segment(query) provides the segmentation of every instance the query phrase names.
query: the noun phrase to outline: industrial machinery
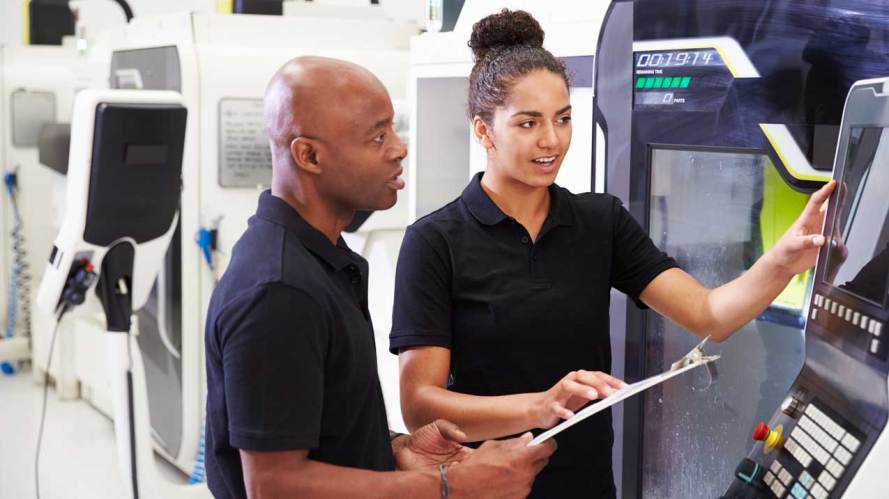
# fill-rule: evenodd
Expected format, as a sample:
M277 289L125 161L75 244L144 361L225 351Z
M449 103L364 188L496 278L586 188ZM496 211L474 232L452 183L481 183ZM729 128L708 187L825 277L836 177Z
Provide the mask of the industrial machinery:
M771 246L800 214L809 193L830 179L845 96L854 81L886 75L887 6L864 1L810 2L787 0L770 2L702 1L665 2L640 0L613 2L599 35L596 76L596 124L605 131L606 191L620 197L658 246L677 259L681 267L711 288L737 277ZM723 343L718 382L704 390L696 383L658 387L615 411L615 469L621 497L718 497L733 478L738 459L752 447L748 432L779 405L812 353L812 341L803 334L812 272L797 276L764 314ZM670 360L693 345L697 338L653 312L639 309L616 292L612 297L611 324L615 375L633 381L661 371ZM858 384L858 374L834 369L831 374L842 387L858 386L856 393L877 388Z
M156 472L153 456L145 373L139 344L132 333L133 314L144 306L176 227L187 114L180 95L174 92L105 91L83 91L78 95L74 110L64 220L52 248L37 298L39 306L59 320L89 299L102 305L107 365L112 389L113 415L119 467L133 497L206 497L210 494L203 485L188 486L169 483ZM52 342L59 331L54 328Z
M830 242L820 251L813 290L807 309L805 365L768 422L759 422L752 436L757 442L738 467L735 478L725 498L782 497L823 499L829 497L877 498L885 496L886 464L889 460L889 436L886 431L889 400L889 346L883 330L889 315L889 201L885 195L889 180L889 78L859 81L853 87L846 102L833 174L839 185L829 204L823 232Z
M79 72L81 65L88 65L87 59L76 48L73 39L60 46L40 46L0 47L0 115L2 136L0 146L0 173L4 178L4 187L0 196L0 256L0 300L3 338L0 342L0 361L6 361L7 373L14 369L18 360L31 360L31 341L39 342L39 335L31 334L41 326L39 314L32 314L29 302L42 272L46 256L40 248L48 247L58 227L58 218L64 198L64 176L41 165L39 148L42 132L48 127L65 127L70 120L73 97L78 87L88 85ZM77 383L63 377L56 377L57 387L63 397L76 397ZM57 361L62 364L70 361L61 355ZM44 375L42 370L34 370L40 376Z

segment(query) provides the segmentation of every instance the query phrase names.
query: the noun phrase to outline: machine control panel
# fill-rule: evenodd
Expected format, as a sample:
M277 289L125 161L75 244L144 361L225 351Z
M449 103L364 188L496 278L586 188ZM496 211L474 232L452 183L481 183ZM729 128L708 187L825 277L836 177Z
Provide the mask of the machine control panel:
M762 422L754 436L763 437L768 433L781 432L780 444L766 438L754 445L745 459L764 469L760 480L746 480L739 475L723 497L732 499L769 497L826 499L848 495L852 489L858 497L864 490L866 497L885 497L885 463L879 463L879 455L886 450L883 436L889 419L889 363L886 324L889 319L889 202L885 194L889 186L889 78L856 83L848 96L834 168L835 190L829 201L823 231L828 241L820 250L806 322L806 362L780 407L774 413L767 426Z
M850 424L837 417L830 416L815 403L811 402L806 407L798 422L784 442L783 453L792 459L775 458L762 480L776 498L791 497L801 499L810 495L817 499L827 498L829 493L833 490L861 446L860 432Z
M832 299L817 292L813 297L810 311L809 320L824 328L835 329L839 326L847 330L844 340L847 344L851 344L861 351L880 360L886 360L889 353L889 344L884 336L883 330L885 325L884 321L877 317L870 316L867 312L860 311L853 306L840 301L836 298Z

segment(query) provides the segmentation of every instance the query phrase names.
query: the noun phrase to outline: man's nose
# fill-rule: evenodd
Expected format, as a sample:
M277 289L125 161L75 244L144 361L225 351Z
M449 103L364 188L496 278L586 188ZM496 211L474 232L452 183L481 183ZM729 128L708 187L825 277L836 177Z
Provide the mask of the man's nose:
M400 141L397 137L397 144L395 148L395 155L394 159L398 161L403 161L406 157L408 153L408 149L406 145Z

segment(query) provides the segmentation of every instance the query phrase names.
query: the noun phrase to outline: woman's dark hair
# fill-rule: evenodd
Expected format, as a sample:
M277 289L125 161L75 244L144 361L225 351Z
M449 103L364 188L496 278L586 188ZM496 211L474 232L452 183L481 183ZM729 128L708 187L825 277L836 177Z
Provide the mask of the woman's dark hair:
M563 63L542 47L545 34L537 21L527 11L503 9L501 12L487 16L474 24L468 45L473 51L475 63L470 76L468 105L470 118L480 116L486 123L490 123L493 115L494 108L504 104L514 83L520 78L536 70L547 70L563 78L567 86L570 86L570 79Z

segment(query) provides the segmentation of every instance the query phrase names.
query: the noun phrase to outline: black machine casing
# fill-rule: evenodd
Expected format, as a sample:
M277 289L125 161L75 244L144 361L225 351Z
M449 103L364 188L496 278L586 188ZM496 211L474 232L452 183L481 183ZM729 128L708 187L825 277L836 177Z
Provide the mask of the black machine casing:
M712 288L741 274L766 248L764 214L769 208L778 220L783 206L772 195L768 185L779 185L785 197L804 197L831 177L846 94L855 81L889 75L889 4L861 0L836 2L711 0L670 2L639 0L613 2L600 33L596 63L596 124L606 136L606 191L619 197L656 242L693 275ZM754 446L750 434L758 419L768 419L797 377L805 384L813 369L805 362L824 349L802 334L809 294L798 293L794 306L773 307L722 346L719 381L707 391L697 390L693 379L685 386L678 381L630 400L615 412L615 472L621 497L719 497L733 478L738 460ZM699 340L674 326L616 293L612 295L611 324L615 374L633 382L659 372ZM675 66L676 59L690 60L682 51L717 64ZM724 194L738 195L735 180L744 178L742 200L719 202ZM718 187L712 192L694 192L695 182ZM686 178L685 190L663 188L671 182ZM697 233L707 242L687 241ZM689 81L674 87L676 76ZM695 228L696 219L711 221ZM669 52L673 66L664 63Z

